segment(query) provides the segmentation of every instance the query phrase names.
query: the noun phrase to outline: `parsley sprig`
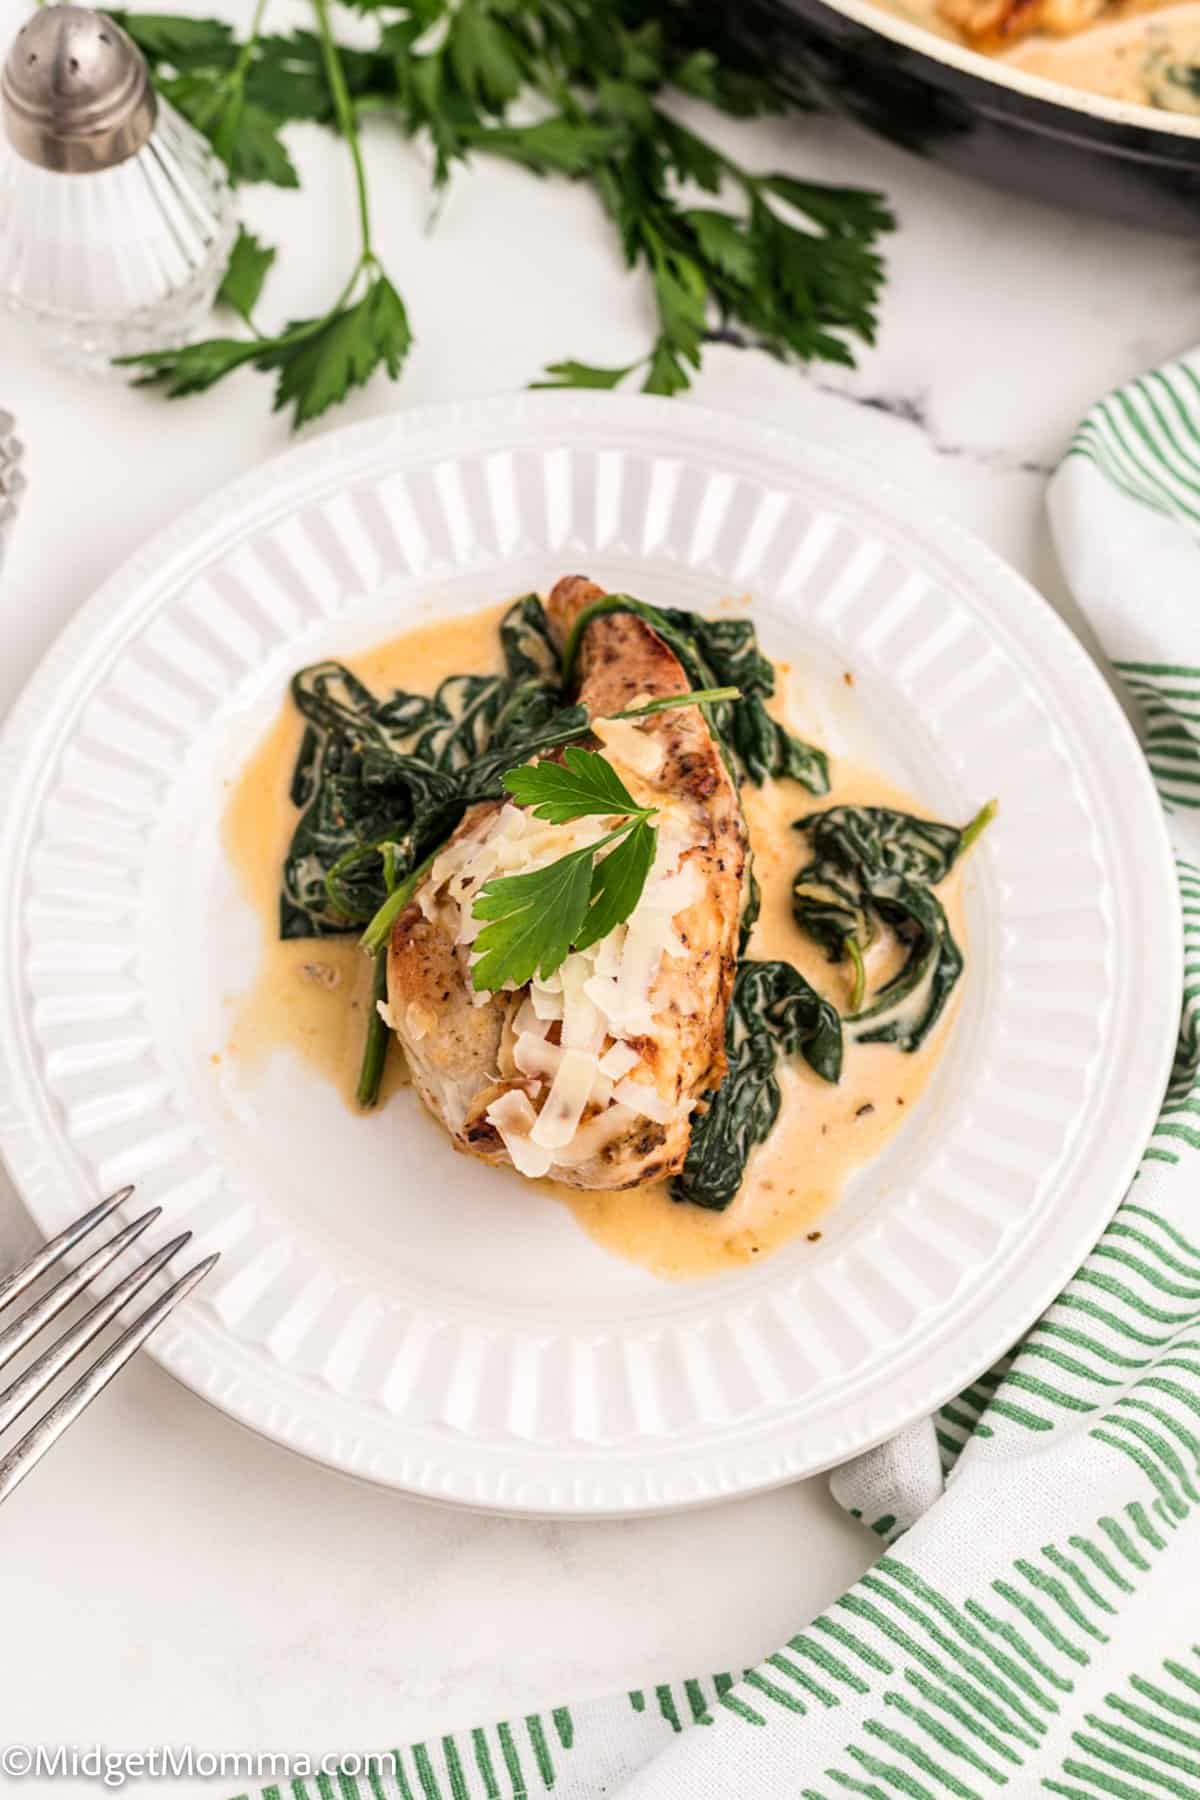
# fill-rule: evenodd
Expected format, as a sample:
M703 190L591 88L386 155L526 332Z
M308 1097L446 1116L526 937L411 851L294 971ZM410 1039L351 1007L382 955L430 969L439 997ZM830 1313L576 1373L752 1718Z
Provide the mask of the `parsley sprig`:
M412 336L403 301L383 269L373 247L367 182L356 118L341 58L333 37L327 0L312 0L318 24L318 49L336 123L347 143L354 172L361 252L333 306L316 318L292 322L272 337L259 334L252 316L275 253L241 231L220 294L251 328L251 338L221 338L117 360L142 369L139 385L158 385L172 398L205 390L237 368L248 365L276 375L275 410L291 406L293 425L298 428L347 396L351 387L364 384L381 365L396 379L411 346ZM238 179L267 179L288 187L299 183L281 146L282 164L257 155L262 141L274 143L269 115L246 95L266 0L259 0L249 41L229 72L207 87L197 75L183 91L193 123L210 134L214 146Z
M439 204L453 173L482 155L501 157L534 173L589 184L613 224L626 263L649 278L656 322L646 353L617 367L567 357L550 363L537 386L603 388L634 382L650 393L672 394L688 387L710 342L759 348L778 358L853 363L853 340L872 341L883 268L877 243L894 222L879 195L750 169L708 139L694 121L701 106L738 118L785 110L789 103L725 32L718 7L676 7L651 0L351 0L373 42L366 48L335 43L328 0L312 0L317 31L270 35L262 31L265 0L259 1L244 43L222 21L135 12L117 15L148 57L157 85L208 137L236 180L296 187L299 179L280 133L297 120L328 126L345 138L353 161L362 233L360 257L330 310L261 335L252 319L275 252L243 233L221 294L251 331L133 359L170 398L202 391L244 366L276 376L276 406L290 406L296 426L315 417L381 368L397 377L412 341L404 306L373 251L359 125L367 116L429 147Z
M385 950L394 924L410 902L417 886L432 864L439 851L435 849L403 881L393 887L389 879L389 894L367 925L359 941L365 953L374 956ZM666 711L691 706L738 700L742 694L736 686L698 690L658 698L607 716L615 720L635 720ZM386 869L393 846L385 842L376 846L384 857Z
M487 923L474 942L473 986L478 992L525 985L536 972L544 978L555 972L572 950L583 950L602 940L631 916L641 896L655 857L657 807L639 807L610 762L601 754L573 745L565 749L562 763L543 761L509 770L502 782L514 801L544 822L560 825L591 816L618 818L622 822L595 841L536 870L488 880L473 903L473 917ZM678 708L740 698L740 690L729 686L660 697L608 716L617 720L636 720ZM603 859L597 854L612 845Z
M604 755L571 745L564 752L563 763L545 762L514 769L504 777L504 786L516 802L545 822L560 825L587 817L612 817L622 821L598 839L538 869L487 881L473 903L473 917L486 923L476 939L472 981L477 992L524 986L537 972L545 979L560 966L572 949L581 950L601 940L631 915L643 890L656 850L655 808L640 807Z

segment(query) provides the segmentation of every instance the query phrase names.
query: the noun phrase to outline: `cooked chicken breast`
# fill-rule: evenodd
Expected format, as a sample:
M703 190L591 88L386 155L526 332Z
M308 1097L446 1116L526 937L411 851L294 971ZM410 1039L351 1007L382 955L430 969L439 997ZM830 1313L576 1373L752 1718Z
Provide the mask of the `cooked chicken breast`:
M996 52L1022 39L1038 33L1054 36L1069 36L1084 30L1105 13L1124 10L1112 6L1109 0L939 0L938 10L943 18L958 30L967 43L975 48Z
M616 613L595 618L584 631L578 661L579 697L593 716L596 740L640 805L656 807L657 855L641 899L627 923L587 951L572 953L556 974L516 991L479 996L471 988L472 896L491 875L548 862L605 831L607 820L580 820L576 827L547 827L510 802L477 806L466 816L393 930L388 959L388 1009L422 1098L462 1150L581 1188L622 1188L671 1175L683 1166L695 1104L724 1074L724 1028L734 974L747 840L736 788L699 708L679 708L635 722L610 719L636 702L686 692L689 684L677 658L652 628L634 614ZM582 577L568 577L554 587L547 608L556 640L563 644L580 612L603 591Z

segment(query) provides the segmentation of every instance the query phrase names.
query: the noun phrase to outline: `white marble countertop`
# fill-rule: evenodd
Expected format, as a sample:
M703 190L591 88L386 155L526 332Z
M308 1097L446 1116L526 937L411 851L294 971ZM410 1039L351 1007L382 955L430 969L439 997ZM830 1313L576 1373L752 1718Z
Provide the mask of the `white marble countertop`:
M815 1482L705 1512L619 1524L545 1525L443 1511L344 1480L258 1440L193 1398L142 1356L4 1509L0 1565L7 1647L0 1738L133 1748L166 1741L217 1750L383 1747L450 1726L664 1677L737 1666L774 1647L867 1566L873 1547ZM1068 611L1043 520L1043 484L1083 408L1107 387L1195 341L1200 325L1196 248L1039 208L963 184L837 123L805 119L736 130L746 160L884 189L899 212L878 344L851 374L789 372L750 352L710 350L694 400L788 426L853 454L978 533ZM546 361L569 354L612 364L639 352L648 334L643 289L626 276L590 196L497 166L458 176L435 234L427 236L425 176L412 153L381 130L369 133L381 255L405 292L418 340L401 387L376 382L316 429L408 405L521 387ZM116 387L87 385L47 368L11 323L0 342L0 405L15 411L27 446L30 485L0 584L0 708L6 707L59 627L114 566L177 512L286 444L262 380L240 375L208 397L176 404ZM247 192L247 221L285 251L271 295L282 316L310 310L351 253L347 171L334 143L312 128L292 134L304 190ZM32 1240L12 1187L0 1175L0 1260ZM36 1791L79 1795L79 1785L46 1781Z

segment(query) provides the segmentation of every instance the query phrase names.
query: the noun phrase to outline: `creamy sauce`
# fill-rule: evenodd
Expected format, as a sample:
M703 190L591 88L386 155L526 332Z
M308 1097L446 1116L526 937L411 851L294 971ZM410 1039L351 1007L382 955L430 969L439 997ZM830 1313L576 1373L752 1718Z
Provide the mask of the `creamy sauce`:
M1130 18L1099 27L1068 40L1032 39L1005 59L1015 66L1077 89L1177 113L1200 116L1200 90L1192 86L1193 71L1200 69L1200 7L1185 6L1146 18Z
M262 924L262 960L254 986L237 1003L228 1052L245 1064L260 1064L278 1049L286 1047L333 1084L353 1108L367 1014L372 1002L373 967L353 936L283 940L278 937L279 873L297 816L288 796L304 723L289 698L284 700L279 716L234 782L224 818L224 847ZM374 690L402 687L429 692L447 675L465 670L489 673L501 669L497 627L506 608L504 604L467 616L426 625L340 660ZM403 1056L395 1046L388 1054L379 1105L406 1080Z
M1193 90L1192 71L1200 67L1200 7L1193 3L1162 7L1161 0L1125 0L1088 27L1063 35L1035 34L995 53L995 60L1085 92L1183 114L1200 115L1200 92ZM884 10L955 42L966 41L941 11L940 0L877 0Z
M937 1060L955 1009L953 1002L920 1051L909 1056L887 1046L846 1043L842 1081L835 1087L821 1081L799 1059L776 1070L784 1097L779 1121L768 1142L753 1152L741 1194L722 1214L672 1202L665 1183L617 1192L575 1190L549 1180L525 1184L566 1205L585 1232L607 1249L671 1280L709 1275L752 1262L798 1236L820 1237L820 1219L853 1171L880 1150L916 1102ZM287 791L301 736L301 721L288 700L276 721L233 784L225 818L225 846L262 925L262 962L254 985L239 1001L227 1051L251 1067L279 1050L292 1052L334 1085L352 1108L373 971L353 937L281 941L277 938L278 872L296 818ZM837 759L830 794L816 799L793 782L742 789L763 903L748 949L754 958L787 960L841 1009L846 1005L850 979L795 927L791 912L791 881L804 852L791 823L806 812L844 803L890 806L928 816L928 809L876 775ZM464 669L488 673L499 667L497 627L504 605L471 615L423 626L343 661L370 687L430 691L444 676ZM958 878L954 875L938 889L959 945L965 940ZM404 1082L403 1055L392 1045L380 1104ZM889 949L882 943L867 959L871 985L887 977ZM480 1163L479 1179L495 1178ZM419 1107L415 1094L401 1104Z
M664 1277L678 1279L712 1274L757 1260L798 1235L820 1234L820 1220L854 1170L881 1150L918 1099L937 1060L955 1009L956 996L918 1052L906 1055L887 1045L846 1043L842 1078L836 1087L822 1081L799 1059L776 1066L782 1094L780 1118L769 1139L752 1153L741 1192L723 1213L672 1202L666 1183L620 1192L574 1190L552 1182L536 1184L553 1191L595 1241ZM843 1009L849 998L849 977L796 927L791 912L791 881L803 858L803 843L791 823L806 812L844 803L889 806L928 816L928 809L874 774L834 760L831 792L817 799L791 782L741 789L763 902L747 951L757 959L790 961L816 989ZM965 939L959 880L954 873L938 890L959 946ZM867 963L872 986L888 976L887 949L883 944Z

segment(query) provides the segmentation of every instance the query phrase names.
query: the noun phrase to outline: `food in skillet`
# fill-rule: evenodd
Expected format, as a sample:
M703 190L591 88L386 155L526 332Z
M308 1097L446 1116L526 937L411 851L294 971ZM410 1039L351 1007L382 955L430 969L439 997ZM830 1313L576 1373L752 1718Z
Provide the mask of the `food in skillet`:
M292 694L307 724L290 792L300 814L285 863L280 925L286 938L356 931L377 962L376 1011L370 1022L359 1100L370 1105L393 1031L424 1103L462 1151L579 1189L612 1191L670 1178L672 1197L720 1211L737 1197L751 1153L771 1135L781 1110L781 1076L794 1064L820 1085L840 1082L846 1039L917 1050L942 1014L963 962L935 890L990 815L988 809L964 831L881 806L811 807L829 788L828 760L771 714L774 666L760 653L751 621L655 608L569 576L541 603L532 595L510 607L500 624L503 673L449 676L432 697L401 691L381 700L340 663L317 664L294 677ZM846 1017L787 960L748 954L759 901L742 793L768 787L794 797L793 919L808 943L838 969Z
M1192 0L879 0L884 9L1013 66L1086 92L1177 113L1200 115L1200 7Z
M1120 9L1109 0L938 0L938 13L974 47L986 50L999 50L1019 38L1041 32L1057 36L1073 35L1094 24L1102 16Z

